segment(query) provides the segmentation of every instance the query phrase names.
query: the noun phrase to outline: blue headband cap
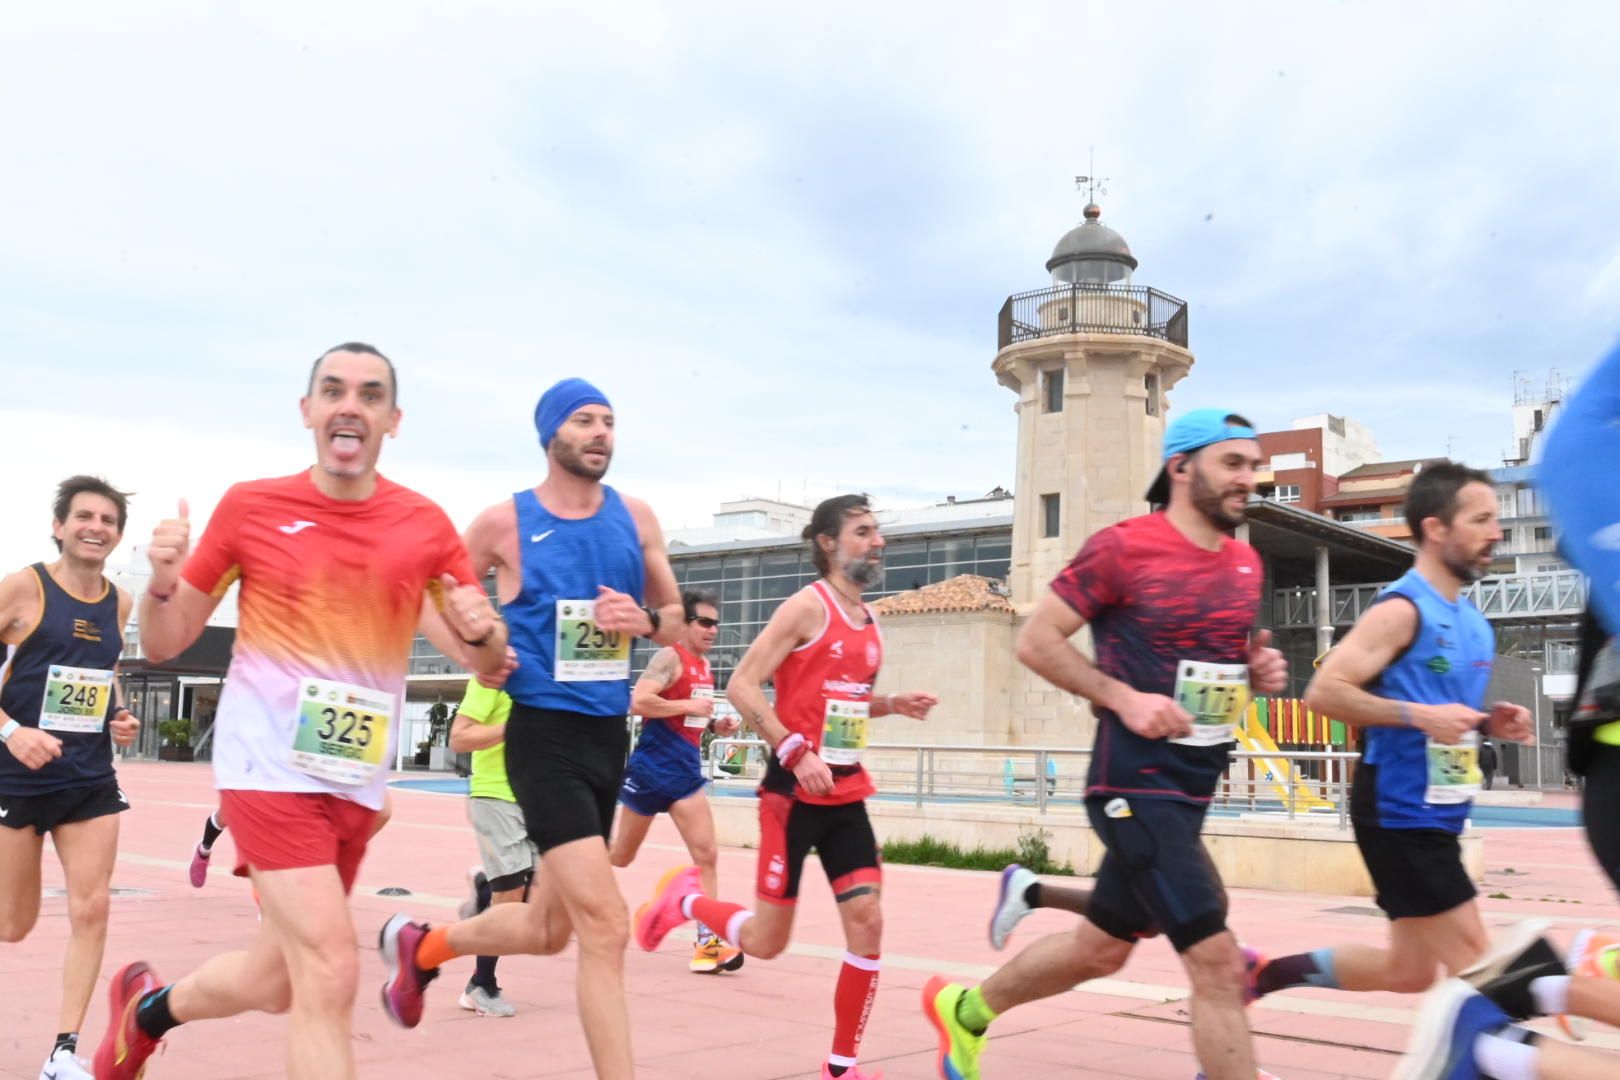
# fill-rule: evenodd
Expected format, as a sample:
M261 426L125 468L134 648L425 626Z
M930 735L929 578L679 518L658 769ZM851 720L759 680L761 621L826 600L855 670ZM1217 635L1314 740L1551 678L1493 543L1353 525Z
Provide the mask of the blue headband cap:
M1171 423L1166 430L1163 445L1163 459L1166 465L1157 475L1146 497L1151 505L1168 505L1170 484L1167 468L1169 460L1176 455L1189 453L1215 443L1231 439L1257 439L1259 435L1251 428L1240 424L1228 422L1227 417L1234 415L1230 410L1208 408L1188 411Z
M542 448L548 448L559 427L574 413L585 406L596 404L611 408L611 404L602 392L586 380L575 377L559 380L542 395L535 409L535 423Z

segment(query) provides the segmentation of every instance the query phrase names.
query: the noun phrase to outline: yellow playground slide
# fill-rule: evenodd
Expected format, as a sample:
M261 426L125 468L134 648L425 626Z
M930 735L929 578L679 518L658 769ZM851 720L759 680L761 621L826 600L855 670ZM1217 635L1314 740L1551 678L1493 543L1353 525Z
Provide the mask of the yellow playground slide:
M1251 758L1259 779L1264 780L1284 805L1292 802L1296 811L1333 811L1333 804L1319 796L1285 756ZM1252 700L1245 714L1245 723L1236 730L1242 749L1259 754L1281 754L1260 716L1260 702Z

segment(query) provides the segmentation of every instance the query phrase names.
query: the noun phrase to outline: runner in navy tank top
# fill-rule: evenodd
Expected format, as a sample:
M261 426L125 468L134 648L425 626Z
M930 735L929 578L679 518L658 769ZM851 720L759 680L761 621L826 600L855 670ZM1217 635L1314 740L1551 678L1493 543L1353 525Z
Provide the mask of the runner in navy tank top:
M462 922L432 928L397 914L391 921L391 996L411 1000L418 1015L421 990L444 962L456 957L561 952L575 931L579 934L578 1001L597 1076L628 1079L634 1070L623 981L626 911L606 849L628 749L631 639L640 635L664 646L676 641L684 628L679 590L651 507L602 483L614 451L614 416L605 394L582 379L564 379L544 392L534 417L548 466L546 480L480 513L465 536L478 575L493 570L517 665L503 687L514 702L505 733L507 777L546 873L537 874L525 905L499 905ZM571 926L570 911L587 914L579 927Z
M706 794L701 745L706 732L729 737L740 727L737 715L717 689L707 657L720 632L718 597L706 592L686 591L682 597L685 626L681 640L655 654L633 689L633 709L642 718L641 735L627 765L619 800L621 805L609 858L617 868L631 865L658 813L668 813L681 835L693 862L699 867L706 892L718 892L718 852L712 811ZM737 970L744 963L741 951L722 942L711 929L699 923L689 971L705 975Z
M1249 421L1223 410L1196 410L1177 419L1164 434L1164 466L1146 498L1168 510L1125 521L1092 534L1037 607L1018 636L1018 656L1037 676L1093 704L1096 733L1086 800L1088 816L1106 850L1092 893L1084 907L1084 919L1073 937L1038 942L972 989L934 977L923 991L923 1009L939 1034L938 1073L950 1080L976 1075L989 1024L1007 1009L1042 997L1053 988L1110 975L1124 965L1139 938L1162 932L1180 955L1190 977L1194 1043L1205 1071L1224 1080L1258 1075L1243 1007L1244 958L1226 923L1226 893L1201 840L1201 823L1251 694L1284 690L1287 666L1265 631L1254 631L1264 574L1257 552L1229 534L1243 522L1261 453ZM1088 624L1094 633L1095 663L1071 645L1072 637Z
M40 911L43 838L49 832L66 877L71 916L59 1030L42 1075L65 1079L90 1076L87 1065L76 1056L77 1037L99 970L105 944L110 880L116 857L119 813L129 808L113 770L113 745L129 746L138 734L139 723L123 705L115 673L133 600L103 576L106 559L121 540L127 516L127 496L96 477L74 476L58 486L52 530L61 556L52 564L39 563L0 579L0 641L6 648L0 671L0 884L0 941L20 942L32 928Z
M641 947L652 951L672 929L691 918L706 924L747 955L769 959L788 945L803 864L811 848L816 850L837 902L847 947L834 993L835 1033L820 1076L864 1080L870 1075L857 1068L858 1050L877 987L881 938L880 859L864 801L874 789L862 762L870 718L896 714L923 720L938 700L931 692L873 693L883 655L882 633L860 595L880 581L884 540L865 496L845 495L821 502L804 532L822 577L779 606L732 676L727 694L747 722L774 748L758 795L761 832L756 889L761 905L757 912L710 896L695 866L666 873L652 900L637 912L634 931ZM774 708L762 689L768 679L777 687Z

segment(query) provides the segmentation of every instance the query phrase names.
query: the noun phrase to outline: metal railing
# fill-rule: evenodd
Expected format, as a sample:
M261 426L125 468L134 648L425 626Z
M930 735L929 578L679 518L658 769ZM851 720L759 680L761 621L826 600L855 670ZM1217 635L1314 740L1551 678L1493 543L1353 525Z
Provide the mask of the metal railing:
M1012 295L1005 301L998 317L998 349L1019 342L1060 334L1079 333L1126 334L1155 337L1186 348L1188 343L1187 302L1149 287L1070 284Z
M1586 580L1578 570L1501 575L1485 578L1465 588L1464 592L1487 618L1499 620L1579 615L1585 608ZM1316 589L1311 586L1274 591L1273 597L1273 622L1283 628L1310 628L1315 626ZM1385 586L1381 584L1333 586L1330 596L1330 618L1334 626L1350 626L1370 606Z
M1044 815L1052 805L1080 808L1085 797L1087 748L883 743L868 745L864 763L881 796L910 800L919 808L928 803L997 806L1027 806ZM1272 752L1235 751L1217 787L1212 806L1228 813L1334 820L1340 829L1348 827L1349 787L1353 764L1361 755L1346 751L1280 751ZM710 741L705 772L719 784L752 785L763 776L767 743L753 737L721 737ZM722 765L735 749L743 752L739 759Z

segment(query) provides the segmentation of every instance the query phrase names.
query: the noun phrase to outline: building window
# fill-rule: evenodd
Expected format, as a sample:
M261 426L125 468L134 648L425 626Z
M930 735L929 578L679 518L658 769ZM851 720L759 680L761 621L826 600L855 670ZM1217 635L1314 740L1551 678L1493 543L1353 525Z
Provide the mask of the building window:
M1535 526L1533 532L1534 540L1541 542L1551 542L1553 538L1552 533L1552 528L1549 526Z
M1354 510L1341 512L1338 517L1339 521L1348 523L1359 522L1372 522L1385 520L1383 512L1378 510Z
M1297 503L1302 500L1301 485L1295 484L1281 484L1276 486L1270 497L1271 501L1279 503Z
M1060 530L1060 494L1046 494L1041 496L1042 522L1042 538L1055 538L1059 536Z
M1064 370L1060 368L1042 372L1043 406L1043 413L1055 413L1063 411L1064 379Z
M1159 380L1156 373L1149 373L1144 376L1145 402L1146 414L1150 416L1156 416L1160 415L1159 390Z

